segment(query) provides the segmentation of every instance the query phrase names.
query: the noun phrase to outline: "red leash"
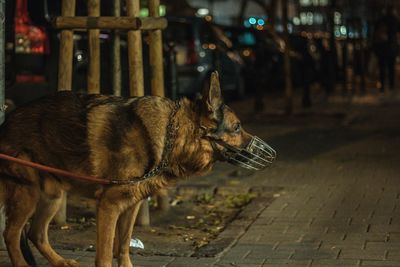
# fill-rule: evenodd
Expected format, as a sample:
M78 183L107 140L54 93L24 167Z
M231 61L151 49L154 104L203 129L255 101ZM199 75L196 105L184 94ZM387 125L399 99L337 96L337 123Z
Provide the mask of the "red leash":
M3 159L9 161L14 162L18 164L30 167L36 169L40 171L48 172L54 174L73 178L79 180L101 184L105 185L112 184L114 184L109 180L103 179L93 176L78 174L67 171L60 169L51 167L25 160L14 157L4 154L0 153L0 159Z

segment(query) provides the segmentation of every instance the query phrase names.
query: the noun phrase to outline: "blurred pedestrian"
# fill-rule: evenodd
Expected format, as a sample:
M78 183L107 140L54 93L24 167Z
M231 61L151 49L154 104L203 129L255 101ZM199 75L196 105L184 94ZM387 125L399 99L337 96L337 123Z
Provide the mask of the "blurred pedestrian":
M395 7L392 5L388 5L386 9L383 10L383 14L377 21L374 28L373 41L373 47L374 51L378 58L379 67L380 85L381 92L385 91L386 80L386 76L388 75L389 81L389 88L394 90L395 82L395 66L398 49L398 44L397 35L399 28L399 20L397 16Z

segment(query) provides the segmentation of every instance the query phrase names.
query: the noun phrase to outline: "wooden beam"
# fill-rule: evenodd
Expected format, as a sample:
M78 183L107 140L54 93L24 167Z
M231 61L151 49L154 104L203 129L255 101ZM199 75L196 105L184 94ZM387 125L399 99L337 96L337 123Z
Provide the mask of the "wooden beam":
M143 96L144 94L143 64L142 45L142 41L141 32L137 30L128 30L128 51L129 73L129 78L130 92L131 96ZM127 11L127 15L131 17L138 17L140 10L140 0L126 0Z
M162 35L161 30L153 30L149 32L149 45L150 67L151 91L153 95L161 96L165 96L164 83L163 60L162 39ZM159 12L160 0L149 0L149 13L150 17L155 18L159 17Z
M72 72L73 50L73 30L62 30L60 37L60 54L59 59L58 82L58 91L65 90L72 90ZM72 17L75 13L75 0L62 0L62 16L67 16Z
M125 16L121 17L113 16L115 17L87 17L83 16L69 17L65 17L61 16L56 18L53 22L53 26L58 29L89 29L130 30L146 30L165 29L167 26L167 20L164 18L147 18L129 17Z
M100 41L99 36L100 32L99 29L91 29L88 34L89 60L89 64L87 80L87 90L89 94L96 94L100 93ZM100 16L100 0L88 0L88 15L95 17Z

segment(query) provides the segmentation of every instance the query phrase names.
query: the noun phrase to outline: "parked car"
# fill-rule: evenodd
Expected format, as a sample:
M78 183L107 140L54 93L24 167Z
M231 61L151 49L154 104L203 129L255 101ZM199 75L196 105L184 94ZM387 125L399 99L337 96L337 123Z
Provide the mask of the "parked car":
M37 88L42 86L46 81L45 70L46 58L49 54L48 35L46 31L41 26L34 23L30 18L28 12L28 4L26 0L18 0L14 1L6 1L6 8L5 32L6 40L6 55L5 59L6 67L6 96L9 100L11 97L14 102L25 102L21 99L30 94L45 95L45 90L41 90ZM31 88L20 86L29 83Z
M6 1L6 98L10 99L18 106L56 91L57 87L59 38L58 31L54 30L51 25L51 20L53 16L60 13L61 9L61 1L39 0L37 1L27 0ZM75 79L80 68L83 58L79 48L84 45L82 41L85 33L76 32L74 35L74 71L73 88L79 88L80 78ZM77 4L78 15L82 14L80 10L84 8L82 1L78 1Z
M233 49L231 40L225 35L221 27L207 21L203 18L193 17L168 17L168 26L163 32L163 38L166 43L173 43L176 53L176 58L178 78L178 95L192 96L201 91L203 87L207 85L211 71L218 70L221 78L221 87L226 97L242 97L244 93L244 88L243 79L241 73L243 66L243 62L237 51Z
M280 67L280 63L283 52L281 45L277 39L267 30L262 31L251 28L232 26L225 26L224 29L225 34L232 40L233 48L234 50L238 51L244 62L243 75L245 82L246 93L256 93L257 90L266 88L270 89L278 87L278 83L282 74Z

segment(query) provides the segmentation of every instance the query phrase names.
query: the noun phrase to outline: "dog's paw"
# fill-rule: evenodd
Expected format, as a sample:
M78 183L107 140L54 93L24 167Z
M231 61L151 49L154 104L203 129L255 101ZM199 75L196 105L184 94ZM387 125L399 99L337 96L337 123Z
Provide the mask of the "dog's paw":
M71 259L67 259L65 260L64 260L56 265L54 266L57 267L80 267L80 264L76 261Z

